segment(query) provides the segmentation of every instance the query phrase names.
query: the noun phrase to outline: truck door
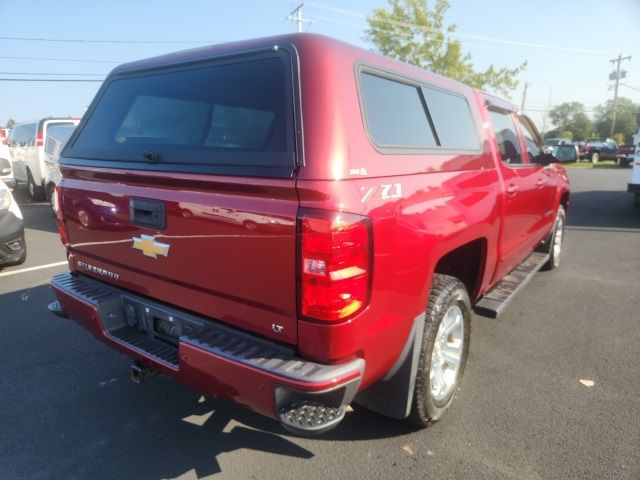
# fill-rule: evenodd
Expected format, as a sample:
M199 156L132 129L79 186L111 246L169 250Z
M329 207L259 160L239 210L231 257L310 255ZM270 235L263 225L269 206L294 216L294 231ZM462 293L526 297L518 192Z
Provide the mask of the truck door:
M502 203L503 207L503 222L500 235L499 252L499 260L494 278L501 278L529 255L539 238L541 210L546 209L540 205L539 181L541 174L542 166L530 164L527 156L523 154L521 144L511 112L498 109L489 109L489 115L495 134L498 150L502 160L499 164L503 179Z
M545 167L540 163L539 159L542 152L542 139L533 122L527 117L519 114L517 118L523 142L524 160L533 167L537 167L537 177L536 181L537 189L537 197L535 202L538 207L538 221L534 226L534 230L532 234L534 245L540 240L544 238L551 229L555 219L554 215L557 187L557 183L550 167Z

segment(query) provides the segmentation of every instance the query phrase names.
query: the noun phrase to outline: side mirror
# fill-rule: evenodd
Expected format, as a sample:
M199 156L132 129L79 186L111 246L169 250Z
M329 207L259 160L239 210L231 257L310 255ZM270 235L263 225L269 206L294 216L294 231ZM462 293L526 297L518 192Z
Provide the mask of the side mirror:
M559 160L551 153L541 153L537 158L535 162L535 163L539 164L543 166L547 166L553 163L558 163Z

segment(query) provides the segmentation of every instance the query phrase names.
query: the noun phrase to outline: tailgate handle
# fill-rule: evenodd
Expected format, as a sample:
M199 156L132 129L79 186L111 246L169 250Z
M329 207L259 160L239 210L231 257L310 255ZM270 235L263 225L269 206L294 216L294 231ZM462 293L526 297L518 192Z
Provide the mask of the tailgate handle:
M159 230L163 230L166 226L166 214L165 205L162 201L147 199L131 198L129 206L130 220L132 224L137 226L151 228Z

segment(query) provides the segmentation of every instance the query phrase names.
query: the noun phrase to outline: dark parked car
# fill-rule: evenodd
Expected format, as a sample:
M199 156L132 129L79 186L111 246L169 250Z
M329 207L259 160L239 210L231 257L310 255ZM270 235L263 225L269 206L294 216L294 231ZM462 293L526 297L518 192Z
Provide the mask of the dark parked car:
M552 155L560 162L573 162L578 161L579 157L578 147L572 144L560 144L552 147Z
M611 138L603 139L593 138L586 141L583 151L583 156L588 159L593 163L597 163L601 160L617 160L617 145Z
M547 146L554 146L559 145L572 144L572 142L570 139L560 138L548 138L544 140L544 145Z

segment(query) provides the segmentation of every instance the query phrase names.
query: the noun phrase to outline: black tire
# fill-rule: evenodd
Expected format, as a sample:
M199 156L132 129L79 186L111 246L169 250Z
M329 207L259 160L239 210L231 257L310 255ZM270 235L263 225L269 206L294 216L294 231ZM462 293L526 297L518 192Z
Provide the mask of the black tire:
M634 195L634 205L636 208L640 208L640 192L635 192Z
M47 186L46 191L46 198L49 203L53 216L55 217L57 213L56 211L55 200L55 185L51 184Z
M600 155L599 152L594 152L591 156L591 161L593 164L597 164L598 163L600 159Z
M22 253L19 258L5 265L6 266L14 266L23 264L26 260L27 256L27 247L25 237L23 236L21 240L22 240L23 248L24 246Z
M34 180L30 171L27 171L27 188L28 194L31 200L36 201L40 201L45 200L45 195L44 188L41 186L36 184Z
M560 264L562 249L564 241L564 233L566 222L566 216L564 208L561 204L557 213L552 232L548 241L549 241L549 260L543 265L542 270L549 271L558 268ZM560 241L559 250L555 248L555 246L558 235L560 235L559 243Z
M619 166L622 168L626 168L628 167L630 162L626 159L619 159Z
M411 411L408 420L413 424L423 428L440 419L452 403L458 390L463 375L469 347L471 308L468 294L464 285L461 281L454 277L438 274L434 274L431 290L426 310L426 314L422 344L417 371ZM460 365L449 393L446 397L438 401L433 395L430 378L432 357L437 333L444 316L453 305L459 307L461 311L464 330L460 358Z

